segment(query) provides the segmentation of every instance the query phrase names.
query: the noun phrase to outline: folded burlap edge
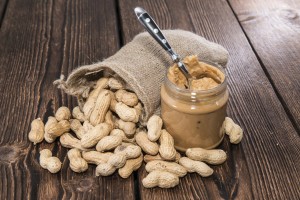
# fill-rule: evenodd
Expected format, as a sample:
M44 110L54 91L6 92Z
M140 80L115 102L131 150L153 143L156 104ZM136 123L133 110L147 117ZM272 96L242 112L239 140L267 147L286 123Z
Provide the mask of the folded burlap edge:
M95 80L82 79L75 77L79 74L84 74L88 75L91 73L96 74L94 73L99 73L103 72L103 74L97 78L104 77L115 77L122 80L131 79L136 79L126 72L126 71L114 66L117 66L113 62L109 62L105 61L105 65L101 62L89 65L82 66L72 71L65 82L64 77L65 76L61 76L61 78L53 82L59 88L64 90L67 94L72 95L77 97L79 102L78 103L82 109L82 104L81 99L87 97L91 89L95 85ZM143 89L138 86L140 85L135 84L131 84L127 82L123 81L125 84L125 89L135 92L139 99L143 104L150 104L144 93ZM144 110L145 109L140 118L140 123L144 126L146 121L147 121L145 113L159 113L154 109L149 111L149 106L144 106ZM73 89L76 87L68 87L68 80L79 80L76 90ZM122 74L122 77L119 77L118 74ZM110 68L107 67L109 64Z

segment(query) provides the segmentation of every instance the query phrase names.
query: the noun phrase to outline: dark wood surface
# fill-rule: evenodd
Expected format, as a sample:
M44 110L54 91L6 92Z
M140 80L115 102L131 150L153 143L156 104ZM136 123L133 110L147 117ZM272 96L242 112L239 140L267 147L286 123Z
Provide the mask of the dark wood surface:
M297 51L299 46L299 18L296 4L282 3L278 13L284 19L274 17L272 11L280 5L277 1L261 3L257 2L206 0L166 0L112 1L108 0L90 1L39 1L29 0L23 1L9 0L6 8L0 32L0 199L300 199L300 175L299 100L299 65L300 55ZM180 185L172 189L144 189L140 181L147 175L143 167L128 179L122 179L116 174L110 177L94 177L94 167L82 174L76 174L69 169L69 160L65 158L66 150L58 143L33 146L27 139L30 123L35 117L42 117L45 121L61 104L72 108L77 101L56 89L51 83L62 74L67 75L73 69L81 65L94 63L113 54L123 45L129 42L135 35L143 30L132 11L135 6L142 6L151 14L163 29L182 29L194 32L224 46L230 52L230 60L226 70L229 80L230 99L227 113L244 128L245 136L240 145L231 145L226 138L220 147L228 153L228 159L225 164L213 167L214 173L211 177L202 178L195 174L190 174L181 179ZM39 149L50 148L63 162L63 170L54 176L43 169L38 164ZM268 22L272 30L283 29L278 33L268 38ZM278 20L281 24L282 28L275 26ZM4 1L0 1L0 11Z
M259 59L274 89L277 93L279 98L295 127L299 132L300 128L300 82L300 62L299 58L300 46L300 42L299 38L300 32L300 1L286 0L288 1L276 0L251 0L247 1L235 0L230 0L230 3L241 25L249 39L251 44Z

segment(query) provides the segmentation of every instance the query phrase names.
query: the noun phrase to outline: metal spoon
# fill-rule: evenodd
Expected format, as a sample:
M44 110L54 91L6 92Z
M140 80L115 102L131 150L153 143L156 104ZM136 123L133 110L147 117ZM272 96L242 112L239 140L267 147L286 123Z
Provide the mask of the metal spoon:
M138 19L145 28L156 41L170 54L173 61L177 63L179 68L184 75L188 81L188 82L190 86L190 82L193 78L186 67L185 66L180 60L180 59L179 55L174 52L163 34L158 26L149 14L143 9L137 6L134 10L136 15Z

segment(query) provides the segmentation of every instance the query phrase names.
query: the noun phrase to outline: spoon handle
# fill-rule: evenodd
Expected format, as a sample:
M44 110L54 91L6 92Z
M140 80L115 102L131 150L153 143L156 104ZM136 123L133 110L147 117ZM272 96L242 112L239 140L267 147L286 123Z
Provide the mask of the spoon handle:
M156 23L148 13L143 9L139 7L136 7L134 10L136 15L138 19L145 28L160 45L171 55L173 61L175 62L179 62L180 60L180 58L172 49L165 37Z

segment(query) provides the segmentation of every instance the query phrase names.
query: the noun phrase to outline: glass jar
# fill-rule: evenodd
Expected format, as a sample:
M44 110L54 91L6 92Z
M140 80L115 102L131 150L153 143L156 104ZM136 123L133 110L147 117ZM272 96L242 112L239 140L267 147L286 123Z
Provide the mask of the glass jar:
M165 128L174 138L175 148L180 151L186 151L187 148L202 147L200 148L210 149L219 145L223 141L224 134L221 128L226 115L227 102L229 96L227 88L227 81L226 76L221 84L214 88L206 90L193 90L179 88L169 80L166 75L165 81L161 88L161 113ZM224 69L219 65L205 61L204 62L219 69L225 75Z

